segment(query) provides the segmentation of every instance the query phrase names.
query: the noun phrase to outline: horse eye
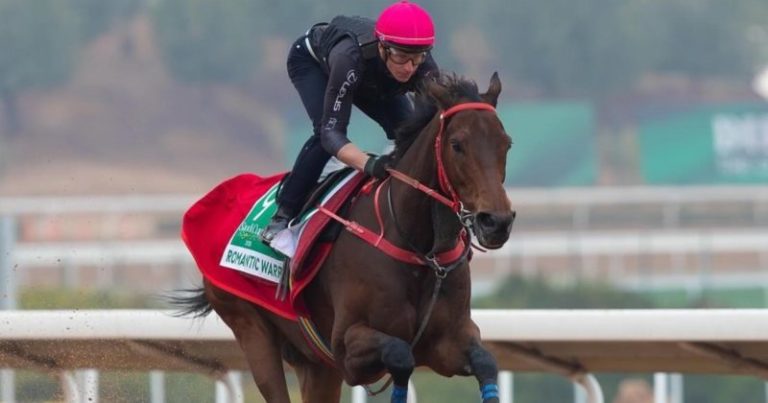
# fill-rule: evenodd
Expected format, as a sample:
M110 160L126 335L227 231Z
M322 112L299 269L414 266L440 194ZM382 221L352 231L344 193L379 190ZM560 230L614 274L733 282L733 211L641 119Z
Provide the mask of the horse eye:
M462 152L462 150L460 142L456 140L452 139L451 141L450 139L450 144L454 152Z

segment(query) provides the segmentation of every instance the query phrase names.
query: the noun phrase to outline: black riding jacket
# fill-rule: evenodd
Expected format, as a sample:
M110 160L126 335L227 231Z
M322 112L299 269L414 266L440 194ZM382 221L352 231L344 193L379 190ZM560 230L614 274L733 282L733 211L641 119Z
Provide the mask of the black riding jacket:
M335 18L327 25L313 27L308 36L314 55L328 76L320 135L323 148L331 155L336 155L339 149L351 141L347 137L347 131L352 105L361 97L382 101L391 97L403 96L407 92L416 90L416 86L426 75L436 73L439 68L430 54L407 83L400 83L390 74L378 52L378 42L374 36L374 21L365 18L340 16ZM393 138L395 133L387 133L388 138Z

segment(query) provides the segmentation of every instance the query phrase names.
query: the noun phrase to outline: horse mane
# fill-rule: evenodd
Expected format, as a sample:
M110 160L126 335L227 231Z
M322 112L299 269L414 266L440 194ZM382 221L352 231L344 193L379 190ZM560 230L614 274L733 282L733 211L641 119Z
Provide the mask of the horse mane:
M411 116L396 129L395 147L393 154L396 161L400 159L410 147L433 118L438 111L438 107L434 98L427 93L427 84L432 81L445 88L451 105L454 105L462 101L467 102L482 102L476 83L453 73L441 73L438 75L425 78L419 85L414 98L414 111Z

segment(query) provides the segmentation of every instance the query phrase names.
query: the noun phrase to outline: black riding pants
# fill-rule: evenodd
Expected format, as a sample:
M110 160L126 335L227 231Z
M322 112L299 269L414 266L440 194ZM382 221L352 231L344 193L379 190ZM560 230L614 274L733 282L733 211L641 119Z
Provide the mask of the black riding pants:
M320 139L320 131L324 108L324 101L328 77L319 64L311 55L305 46L304 35L292 45L287 58L287 67L289 76L299 95L312 123L313 132L300 151L289 176L283 184L278 197L278 204L296 213L302 207L310 190L317 182L323 168L331 156L323 149ZM355 94L354 101L355 106L379 124L390 138L393 138L394 129L407 118L412 109L410 102L404 94L383 99L363 94Z

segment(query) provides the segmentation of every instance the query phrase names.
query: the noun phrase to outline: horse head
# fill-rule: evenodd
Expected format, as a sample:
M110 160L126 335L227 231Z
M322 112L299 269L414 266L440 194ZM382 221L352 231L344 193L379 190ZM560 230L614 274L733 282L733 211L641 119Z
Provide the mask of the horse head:
M436 158L438 162L438 171L444 170L444 178L440 180L441 188L460 202L481 246L491 249L498 249L508 240L516 213L512 209L503 184L505 178L507 153L512 143L495 111L501 85L498 74L493 73L487 93L479 94L474 84L452 76L427 83L427 92L434 100L440 112L440 129L436 135Z

